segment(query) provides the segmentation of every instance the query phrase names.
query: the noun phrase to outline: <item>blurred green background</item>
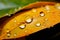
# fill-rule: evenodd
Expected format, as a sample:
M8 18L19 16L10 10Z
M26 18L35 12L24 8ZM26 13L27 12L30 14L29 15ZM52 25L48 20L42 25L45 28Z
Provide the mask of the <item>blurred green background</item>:
M57 0L0 0L0 18L7 15L9 16L21 8L31 3L39 1L49 1L58 2L60 0L55 1Z

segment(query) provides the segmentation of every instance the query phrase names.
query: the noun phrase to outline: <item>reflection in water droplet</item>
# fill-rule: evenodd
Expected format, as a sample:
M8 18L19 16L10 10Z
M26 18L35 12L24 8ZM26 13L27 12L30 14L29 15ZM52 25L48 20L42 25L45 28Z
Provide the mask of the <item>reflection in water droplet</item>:
M27 32L26 30L25 32Z

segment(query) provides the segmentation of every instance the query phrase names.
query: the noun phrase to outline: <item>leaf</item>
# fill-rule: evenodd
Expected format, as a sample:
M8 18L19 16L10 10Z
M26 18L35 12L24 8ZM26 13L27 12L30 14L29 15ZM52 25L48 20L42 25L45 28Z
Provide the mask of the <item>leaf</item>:
M0 0L0 18L5 16L8 15L14 14L14 12L15 12L20 8L18 7L23 8L25 6L34 2L41 1L53 1L51 0Z
M56 3L53 4L49 2L49 3L44 3L43 2L38 4L41 4L41 5L39 5L40 7L36 8L27 11L29 11L21 12L22 14L20 14L19 13L17 15L14 15L13 17L10 18L8 20L4 22L4 24L2 24L2 27L4 27L2 29L1 35L0 38L4 39L21 38L21 37L30 35L30 34L33 34L33 33L43 30L43 29L49 28L49 29L55 26L54 25L60 22L60 14L59 13L60 13L59 9L56 9L55 6L54 6ZM45 10L45 6L44 5L50 5L47 7L50 8L50 10L48 8L49 12L47 12L47 10ZM13 34L10 36L10 35L7 35L7 31L9 32L9 34ZM16 36L13 35L16 34ZM35 5L36 6L38 3ZM53 12L55 12L54 14ZM49 14L47 15L47 13ZM43 16L42 16L43 13ZM43 4L45 4L43 5ZM37 9L35 10L35 9ZM37 12L37 11L39 11ZM44 17L42 18L42 17ZM5 23L5 22L7 22ZM6 24L4 25L4 24ZM18 30L20 30L18 31ZM43 6L44 6L44 7ZM52 12L51 12L52 11ZM32 12L33 12L33 13Z

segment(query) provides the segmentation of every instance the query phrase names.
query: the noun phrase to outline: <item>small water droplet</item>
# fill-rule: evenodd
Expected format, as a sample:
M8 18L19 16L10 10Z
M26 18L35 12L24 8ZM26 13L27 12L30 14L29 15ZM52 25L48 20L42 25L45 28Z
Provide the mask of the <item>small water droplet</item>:
M10 37L12 35L9 33L7 33L7 37Z
M57 6L57 9L60 9L60 6Z
M14 22L17 22L15 19Z
M26 23L30 23L34 20L31 18L30 18L26 20Z
M48 19L45 19L46 22Z
M36 26L38 27L42 24L39 23L37 23Z
M40 16L42 17L46 15L42 12L40 12Z
M17 36L16 32L14 35L15 36Z
M60 10L60 4L58 2L56 5L56 8Z
M26 30L25 32L27 32Z
M19 28L23 29L27 26L25 24L21 24L19 27Z
M47 5L45 6L46 10L50 10L50 7Z
M38 10L34 9L31 11L35 13L35 12Z
M10 30L7 30L7 34L9 31Z

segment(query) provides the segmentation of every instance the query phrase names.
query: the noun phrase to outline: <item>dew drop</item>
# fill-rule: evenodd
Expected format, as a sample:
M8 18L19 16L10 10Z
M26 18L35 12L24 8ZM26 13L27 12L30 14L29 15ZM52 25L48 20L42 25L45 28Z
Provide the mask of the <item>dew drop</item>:
M12 35L9 33L7 33L7 37L10 37Z
M47 11L50 10L49 6L47 4L45 7Z
M26 23L30 23L34 20L31 18L30 18L26 20Z
M17 36L16 32L14 35L15 36Z
M57 9L60 9L60 6L57 6Z
M15 19L14 22L17 22Z
M42 17L46 15L42 12L40 12L40 16Z
M7 30L7 34L9 31L10 30Z
M23 29L27 26L24 24L23 24L18 27L22 29Z
M47 4L45 7L45 9L48 11L46 12L50 12L50 8Z
M39 23L37 23L36 26L38 27L42 24Z
M48 19L45 19L46 22Z
M35 13L35 12L38 10L34 9L31 11Z
M56 8L60 10L60 4L58 2L56 5Z

